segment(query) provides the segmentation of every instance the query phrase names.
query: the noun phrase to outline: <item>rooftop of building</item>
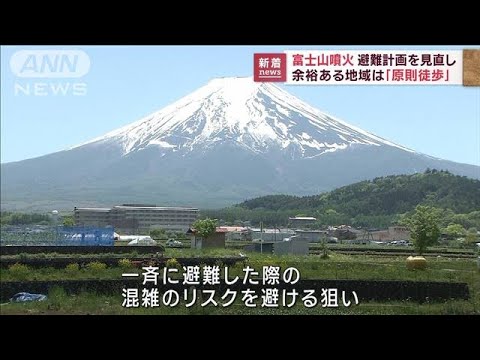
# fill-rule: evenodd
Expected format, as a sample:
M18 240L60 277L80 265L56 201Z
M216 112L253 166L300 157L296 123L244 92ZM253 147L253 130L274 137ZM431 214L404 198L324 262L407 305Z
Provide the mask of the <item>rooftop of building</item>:
M318 220L314 217L289 217L289 220L310 220L315 221Z
M215 233L227 233L228 231L224 228L220 227L216 227ZM189 228L186 233L189 234L194 234L196 233L196 229L192 228Z
M80 207L76 207L75 210L86 211L104 212L107 212L111 210L111 208L102 208Z
M228 232L237 232L248 231L248 229L247 227L235 226L219 226L218 228L224 229Z
M130 206L118 205L113 207L113 208L118 209L135 209L135 210L139 209L146 210L185 210L198 211L198 208L188 207L169 207L153 206L155 207L147 206Z
M291 229L285 228L280 229L264 228L263 228L263 230L264 233L291 233L295 232ZM262 230L262 229L258 228L250 228L250 231L255 232L261 232Z
M128 205L116 205L111 208L99 207L75 207L74 210L86 211L101 212L107 212L113 209L122 209L143 210L173 210L194 211L198 211L198 208L190 207L168 207L152 206L146 205L148 206L135 206L127 204Z

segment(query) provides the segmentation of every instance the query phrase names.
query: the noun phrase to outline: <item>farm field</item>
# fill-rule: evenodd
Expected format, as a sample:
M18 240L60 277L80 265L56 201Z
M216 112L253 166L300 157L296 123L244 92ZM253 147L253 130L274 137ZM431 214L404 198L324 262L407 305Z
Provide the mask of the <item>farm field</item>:
M151 308L122 308L122 291L107 291L101 281L121 281L123 272L142 273L142 269L135 265L134 261L152 261L152 255L135 253L119 254L107 253L94 255L66 254L25 254L2 256L2 261L8 260L16 263L0 269L0 278L4 285L20 283L29 286L47 281L64 285L49 287L46 302L10 303L2 296L1 314L171 314L393 314L480 314L480 272L473 256L456 258L437 256L428 257L428 267L424 270L408 270L405 265L405 257L396 255L371 255L366 252L346 255L331 249L327 260L318 254L303 256L286 255L278 256L267 254L249 253L245 254L234 248L229 249L196 251L189 249L173 249L167 248L160 258L156 258L161 271L163 265L181 267L186 260L189 265L197 265L201 268L214 265L224 266L229 263L229 276L242 276L244 267L249 266L260 272L264 266L294 267L299 270L302 281L337 281L341 283L350 281L354 284L366 284L384 281L397 281L399 285L436 283L467 284L468 299L425 299L418 301L409 299L380 301L361 299L358 304L346 307L341 304L336 308L317 306L308 309L298 302L292 307L267 308L260 306L249 308L238 299L228 307L216 306L200 306L199 301L187 309L181 301L176 307L162 306ZM34 267L21 264L27 259L53 259L57 257L68 258L70 263L63 268L45 267ZM88 290L80 288L69 289L69 282L86 282ZM182 279L178 273L174 278Z

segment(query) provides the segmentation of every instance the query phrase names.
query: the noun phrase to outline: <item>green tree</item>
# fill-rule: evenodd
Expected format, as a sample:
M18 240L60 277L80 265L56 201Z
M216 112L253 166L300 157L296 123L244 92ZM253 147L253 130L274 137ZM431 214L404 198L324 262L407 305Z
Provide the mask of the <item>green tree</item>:
M418 205L413 214L406 222L407 223L411 234L410 237L418 254L422 255L427 248L429 246L435 243L440 235L438 210L435 208L427 206Z
M6 224L13 225L38 224L49 224L51 220L48 214L30 213L32 214L23 213L1 212L1 224L8 225Z
M63 219L63 226L70 227L75 226L75 222L73 217L71 216L65 216Z
M156 229L154 229L150 230L149 234L151 238L155 240L159 240L166 239L167 237L166 231L164 229L160 228Z
M466 236L466 240L467 244L472 244L478 241L477 229L475 228L470 228L467 233Z
M444 230L445 233L451 237L455 239L465 236L466 232L462 225L458 224L449 224Z
M195 221L193 225L193 227L198 235L199 236L205 239L212 235L215 232L217 224L217 220L215 219L205 218L207 219L200 219Z

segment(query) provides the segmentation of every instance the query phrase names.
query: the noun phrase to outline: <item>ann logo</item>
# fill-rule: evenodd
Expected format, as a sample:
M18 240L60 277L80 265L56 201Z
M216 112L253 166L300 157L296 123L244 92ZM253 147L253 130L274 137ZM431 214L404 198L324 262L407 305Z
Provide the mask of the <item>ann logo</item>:
M11 71L18 77L25 78L78 78L83 76L88 73L90 66L90 60L88 56L85 52L78 50L21 50L12 55L10 62Z

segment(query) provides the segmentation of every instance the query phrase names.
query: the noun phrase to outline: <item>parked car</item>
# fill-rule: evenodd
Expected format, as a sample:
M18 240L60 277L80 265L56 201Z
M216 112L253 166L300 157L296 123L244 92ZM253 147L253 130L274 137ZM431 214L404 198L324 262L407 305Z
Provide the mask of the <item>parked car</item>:
M409 246L408 241L404 240L400 240L396 241L393 241L389 243L389 245L404 246Z
M183 247L182 241L181 243L180 241L173 239L168 239L166 243L166 247L176 248L180 248Z
M331 236L327 238L327 243L338 243L338 238L336 237Z

